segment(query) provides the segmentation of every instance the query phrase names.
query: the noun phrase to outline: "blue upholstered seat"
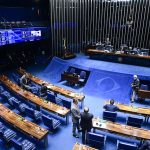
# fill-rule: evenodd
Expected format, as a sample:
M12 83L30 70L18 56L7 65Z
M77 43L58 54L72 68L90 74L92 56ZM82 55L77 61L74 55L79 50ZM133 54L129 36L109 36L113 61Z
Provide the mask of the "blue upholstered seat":
M0 138L2 138L5 130L6 130L5 126L0 122Z
M1 85L0 88L0 94L4 92L4 89Z
M0 129L3 129L4 127L3 123L1 121L0 123Z
M69 109L71 109L71 101L63 100L62 99L63 106Z
M28 107L25 103L21 103L19 106L19 111L23 113L24 113L26 108Z
M20 76L15 73L14 74L13 72L12 77L16 84L17 83L20 87Z
M60 126L61 122L60 124L60 121L48 116L44 115L42 116L43 122L44 124L49 127L50 130L53 130Z
M7 142L8 142L13 138L16 136L16 132L14 132L14 131L10 129L6 129L3 134L3 139Z
M39 111L37 111L31 108L27 107L25 107L25 113L30 117L36 120L41 120L42 116L42 113Z
M18 110L21 109L19 107L21 103L22 102L17 99L13 97L11 100L14 107Z
M114 122L116 121L117 116L117 112L105 111L103 111L103 118L104 120L108 120Z
M143 90L148 90L148 86L143 84L141 84L140 89Z
M7 98L9 99L7 100L9 104L15 107L17 107L15 106L21 103L22 102L18 101L19 100L14 97L9 97L11 98Z
M1 93L1 96L5 99L7 99L11 97L10 93L6 91L5 91Z
M85 83L86 76L86 72L85 71L81 71L80 75L79 84L82 85Z
M20 137L19 139L13 138L12 140L11 138L11 143L14 148L18 150L32 150L36 149L35 144L34 144L28 140L24 139L26 140L20 141Z
M71 68L69 72L70 74L74 74L75 72L75 68Z
M14 97L11 97L7 99L8 103L12 106L13 106L13 102L12 101L17 98Z
M143 120L144 119L140 118L129 116L127 119L126 124L132 126L136 127L141 128L142 122L143 124Z
M89 132L87 138L88 136L88 144L93 147L100 149L101 148L105 145L106 137L105 135L93 133L91 132Z
M40 120L42 116L41 112L40 112L28 107L25 108L25 113L30 117L36 120Z
M117 140L117 150L137 150L137 145L134 143L131 144L131 143L124 142Z
M48 101L49 99L52 103L56 103L56 99L55 96L49 93L47 93L48 95Z

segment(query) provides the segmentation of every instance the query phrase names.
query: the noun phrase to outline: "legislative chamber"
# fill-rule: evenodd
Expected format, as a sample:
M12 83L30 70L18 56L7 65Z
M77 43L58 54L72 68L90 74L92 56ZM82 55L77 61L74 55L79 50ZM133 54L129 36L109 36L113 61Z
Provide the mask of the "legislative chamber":
M1 0L0 3L0 150L150 150L150 37L150 28L149 24L150 8L150 0L61 0Z

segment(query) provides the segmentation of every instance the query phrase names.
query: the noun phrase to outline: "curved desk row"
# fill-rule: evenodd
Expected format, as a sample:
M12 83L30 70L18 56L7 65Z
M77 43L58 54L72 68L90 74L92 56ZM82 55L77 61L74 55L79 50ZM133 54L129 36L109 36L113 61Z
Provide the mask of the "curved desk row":
M93 126L94 130L96 129L104 131L111 133L113 133L121 135L127 137L134 138L138 140L150 140L150 130L142 129L143 128L138 128L122 124L115 123L110 121L107 121L102 119L94 118L93 121Z
M104 50L88 49L87 48L87 52L86 52L88 56L89 54L90 58L95 59L101 60L114 62L121 63L132 64L134 65L145 66L149 67L150 65L150 56L137 55L129 54L117 53L111 52L107 52Z
M48 141L47 137L48 133L48 130L45 129L39 126L38 125L27 120L21 116L12 111L6 107L2 104L0 102L0 115L1 119L12 125L15 128L24 133L39 141L42 140L44 140L45 146L48 144L46 144Z
M50 83L46 82L42 80L37 77L36 77L31 74L26 72L24 69L20 68L18 69L18 73L22 75L26 73L29 75L29 79L35 83L39 85L42 85L43 81L44 82L49 90L55 92L53 93L59 94L72 99L77 99L80 103L81 101L81 103L82 108L84 104L84 100L85 96L84 95L80 93L76 93L72 91L68 90L58 86L56 86Z
M0 82L2 82L9 90L18 95L22 97L23 99L35 104L37 106L41 107L46 110L53 113L65 118L66 116L66 123L68 123L69 116L70 110L66 108L53 103L49 101L44 100L41 98L21 88L17 85L8 79L6 76L2 75L1 77L0 75Z
M115 105L120 109L117 111L128 113L137 115L141 115L145 117L145 121L147 124L150 114L150 108L146 108L138 107L131 105L122 104L117 102L116 101L114 105ZM110 104L110 102L108 101L106 101L105 104Z

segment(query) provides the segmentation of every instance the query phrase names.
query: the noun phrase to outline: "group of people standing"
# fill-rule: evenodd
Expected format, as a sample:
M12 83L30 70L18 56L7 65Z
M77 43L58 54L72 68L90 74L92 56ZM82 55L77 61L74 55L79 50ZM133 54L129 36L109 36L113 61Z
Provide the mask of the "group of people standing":
M73 102L71 110L72 114L72 120L73 126L72 133L74 137L79 138L79 134L78 136L77 131L80 132L82 132L82 143L85 144L87 143L87 133L91 131L92 127L92 124L93 114L89 113L89 109L88 107L84 107L84 111L82 112L80 112L80 110L78 106L78 100L74 99L73 98ZM131 85L132 89L131 103L132 101L133 103L135 99L139 89L140 84L140 80L139 80L137 75L134 75L133 78L134 79ZM31 90L32 91L35 87L30 85L29 82L29 76L28 74L24 74L20 79L20 86L24 89L25 89L29 91ZM104 105L104 107L103 107L106 111L110 111L114 112L119 110L119 109L115 104L115 100L111 99L109 104ZM40 97L47 99L47 88L45 84L46 83L43 83L40 89ZM139 148L139 150L146 150L146 149L150 150L150 141L145 141Z
M87 137L85 136L87 136L87 132L90 132L92 128L92 124L93 114L89 113L89 109L88 107L84 107L84 112L80 112L80 110L78 106L78 100L74 99L73 102L71 110L72 114L73 129L72 132L74 137L79 138L79 136L76 132L77 129L79 131L77 132L82 132L82 143L85 144L86 144Z

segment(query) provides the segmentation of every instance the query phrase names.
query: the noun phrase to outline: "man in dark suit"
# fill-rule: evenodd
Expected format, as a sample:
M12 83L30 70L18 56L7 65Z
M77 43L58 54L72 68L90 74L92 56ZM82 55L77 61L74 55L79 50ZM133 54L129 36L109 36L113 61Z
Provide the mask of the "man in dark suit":
M80 125L82 129L82 143L85 144L86 144L86 143L87 137L86 139L87 132L90 132L92 127L92 122L93 114L91 114L89 113L89 109L90 108L86 107L84 108L84 112L81 113L81 118Z
M45 83L42 83L42 85L40 89L40 97L44 99L47 99L48 98L47 93L47 87Z
M78 138L80 137L76 134L76 130L77 128L79 132L81 130L80 127L79 123L80 115L80 111L78 107L78 100L74 99L73 98L73 102L71 110L72 114L73 129L72 132L73 132L73 136L77 138Z
M114 112L120 109L116 106L114 104L115 101L112 99L110 100L110 104L103 105L105 106L103 107L106 111L110 111Z
M146 140L141 146L138 150L150 150L150 140Z

